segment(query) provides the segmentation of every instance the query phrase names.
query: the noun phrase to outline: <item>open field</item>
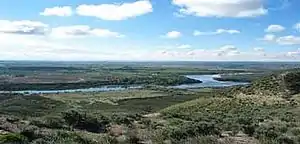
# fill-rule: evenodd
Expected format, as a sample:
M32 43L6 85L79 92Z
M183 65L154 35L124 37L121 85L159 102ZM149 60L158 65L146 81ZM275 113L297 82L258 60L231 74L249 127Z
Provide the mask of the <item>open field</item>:
M198 93L181 90L148 90L132 90L111 92L89 93L72 93L50 94L44 94L40 96L21 96L7 97L8 99L3 98L0 108L0 112L9 115L11 111L14 115L19 112L22 115L30 115L34 116L36 109L42 110L48 107L55 113L69 109L75 108L95 113L104 113L108 114L115 113L145 113L154 112L161 109L171 105L190 100L198 98L202 96L206 96L212 91L210 90L203 92ZM24 102L28 104L22 106L19 105ZM28 112L25 111L19 111L23 109L28 109ZM47 111L45 114L49 114ZM36 114L39 115L40 113Z
M77 102L85 102L93 104L94 102L98 102L111 104L114 105L118 105L117 101L132 99L138 99L149 98L167 96L167 94L165 93L155 91L147 90L127 90L129 91L113 92L93 93L72 93L60 94L56 94L42 95L45 97L57 100L62 101L66 103L70 103L72 105Z
M90 112L111 113L119 112L126 113L145 113L154 112L161 109L174 104L194 99L202 96L206 96L212 91L208 91L201 93L203 94L198 93L197 95L193 92L177 90L162 91L158 90L129 90L125 91L112 92L90 93L74 93L43 95L41 96L51 99L65 103L73 107L85 110L89 110Z

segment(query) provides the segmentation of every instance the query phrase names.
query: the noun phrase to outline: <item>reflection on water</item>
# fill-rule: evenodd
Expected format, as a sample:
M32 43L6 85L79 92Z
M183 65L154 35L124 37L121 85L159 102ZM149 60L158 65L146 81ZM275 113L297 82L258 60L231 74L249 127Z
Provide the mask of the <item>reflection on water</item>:
M223 81L218 81L213 79L213 77L220 77L220 75L189 75L186 77L193 79L202 81L202 83L189 84L185 84L176 86L172 86L172 88L188 89L189 88L197 88L214 87L227 87L239 85L246 85L250 83L241 82L237 82Z

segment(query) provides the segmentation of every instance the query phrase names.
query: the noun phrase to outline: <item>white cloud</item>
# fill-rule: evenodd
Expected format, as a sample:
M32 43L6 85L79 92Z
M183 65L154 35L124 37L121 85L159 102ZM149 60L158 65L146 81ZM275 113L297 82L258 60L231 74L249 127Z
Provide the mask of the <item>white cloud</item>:
M100 48L98 44L94 45L89 43L83 43L84 39L72 40L65 39L61 40L53 39L50 37L42 37L31 35L22 35L0 34L0 59L3 60L68 60L75 61L82 60L80 61L114 60L129 60L134 61L145 60L158 61L167 60L176 61L180 60L197 61L236 61L234 60L243 61L252 60L256 61L261 60L300 60L299 50L289 52L273 53L259 53L255 51L251 52L242 51L231 45L224 46L220 48L208 49L174 49L174 47L169 49L153 49L135 48L131 46L124 46L124 48L100 45L102 46Z
M233 56L237 56L241 54L241 53L235 46L231 45L226 45L216 49L183 49L185 50L179 49L166 49L159 52L165 57L162 58L169 58L173 57L179 59L187 59L196 58L199 60L205 60L209 59L212 60L216 60L222 58L229 58ZM161 56L156 56L159 57L163 57Z
M147 57L152 58L163 60L186 60L205 61L223 61L244 60L255 60L255 61L259 60L272 59L271 57L267 57L267 55L263 54L257 54L257 52L243 52L233 45L226 45L219 48L211 49L192 49L185 51L179 50L181 49L176 49L162 50L154 52L151 52L151 56ZM270 56L274 56L271 53Z
M72 13L72 8L69 6L65 6L61 7L57 7L49 8L45 8L45 10L44 11L40 13L40 15L47 16L71 16L73 12Z
M254 51L259 52L264 52L265 51L264 48L258 47L253 48Z
M272 34L267 34L262 38L258 40L269 41L274 41L276 38L276 36Z
M240 51L233 45L225 45L217 49L209 50L204 50L208 55L220 57L224 57L238 55L240 54Z
M182 44L184 45L180 45L176 48L183 49L188 49L192 47L193 46L186 44Z
M294 27L296 30L300 32L300 22L296 24L295 23Z
M300 55L300 48L296 49L298 50L287 52L286 55L288 57L297 58L298 57L299 59Z
M283 45L300 45L300 37L291 35L279 37L274 36L276 35L271 34L267 34L263 37L265 38L258 39L261 40L271 42L278 43L276 44Z
M0 33L11 34L29 35L42 35L46 34L46 33L48 29L48 25L41 22L35 21L24 20L20 21L14 21L4 20L0 20Z
M167 33L164 37L172 39L175 39L181 37L182 34L180 32L176 31L171 31Z
M221 47L220 46L219 50L228 52L229 51L234 51L238 49L233 45L226 45Z
M93 46L89 43L84 43L84 39L75 40L77 41L64 39L62 40L52 39L52 37L42 37L31 35L18 35L4 34L0 34L0 59L3 60L76 60L74 61L83 60L95 60L120 59L128 57L133 58L134 54L126 55L130 50L125 51L121 49L117 50L111 47L107 48L102 48L103 46L102 44L100 48L99 45Z
M223 29L219 29L215 32L218 34L226 33L231 34L237 34L241 32L237 30L229 30Z
M187 15L192 15L204 17L255 17L267 14L268 10L264 8L263 4L263 0L173 0L173 4L178 6L180 7L179 12L179 13Z
M218 29L214 32L202 32L197 30L196 29L193 33L194 36L205 35L215 35L227 33L228 34L238 34L241 32L239 30L225 29Z
M265 32L273 33L278 32L284 31L285 29L286 28L280 25L270 25L270 27L269 25L267 29L265 29Z
M123 37L125 36L116 32L112 32L112 31L106 29L102 29L94 28L94 29L86 25L75 25L73 26L64 26L53 28L51 32L51 36L60 38L77 37L91 36L106 37Z
M252 49L256 52L256 55L267 57L268 54L266 53L264 48L260 47L256 47ZM255 54L255 53L254 52L254 54Z
M291 35L287 36L285 36L277 38L276 42L281 45L300 45L300 37L295 36Z
M287 56L293 57L298 56L300 55L300 51L298 50L299 51L287 52Z
M237 48L233 45L227 45L223 46L216 50L215 53L217 56L232 55L238 55L240 53Z
M78 15L85 16L90 16L99 18L105 20L124 20L130 18L139 16L152 12L152 5L149 0L140 0L132 3L112 4L89 5L82 5L78 6L76 10Z

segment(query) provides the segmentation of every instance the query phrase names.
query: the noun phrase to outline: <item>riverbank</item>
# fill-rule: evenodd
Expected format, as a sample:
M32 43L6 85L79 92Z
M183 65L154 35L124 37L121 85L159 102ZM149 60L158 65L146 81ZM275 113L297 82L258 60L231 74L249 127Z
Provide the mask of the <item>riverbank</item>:
M148 85L112 85L110 86L105 86L89 88L71 89L59 89L39 90L28 90L8 91L0 91L0 93L10 93L29 94L45 94L66 93L87 92L97 92L118 91L123 91L133 89L140 89ZM214 88L227 87L239 85L245 85L249 83L233 82L226 82L218 81L214 79L215 75L189 75L184 77L189 80L188 81L188 82L174 86L159 86L162 87L180 89L184 89L203 88Z
M56 91L54 90L61 91L69 90L71 91L87 89L93 89L112 86L114 87L117 86L122 88L125 87L129 87L132 85L159 85L163 86L174 85L188 84L197 83L201 83L201 80L190 79L190 78L180 75L149 75L151 76L136 77L117 79L119 78L115 78L115 80L109 81L92 81L65 83L4 83L0 84L0 91L52 91Z
M268 73L266 72L264 73L240 73L224 74L220 74L212 78L215 80L220 81L224 81L225 83L225 81L229 82L227 81L236 82L242 82L249 83L258 79L264 76L268 75Z

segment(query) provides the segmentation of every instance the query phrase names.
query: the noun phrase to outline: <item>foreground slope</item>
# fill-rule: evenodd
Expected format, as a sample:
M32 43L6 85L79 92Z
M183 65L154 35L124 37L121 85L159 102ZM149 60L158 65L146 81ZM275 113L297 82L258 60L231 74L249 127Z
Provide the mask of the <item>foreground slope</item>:
M177 139L186 139L202 135L215 135L217 137L225 133L230 137L234 139L239 135L244 134L245 139L254 138L258 140L258 142L251 141L254 143L300 143L300 115L299 98L298 94L300 89L300 71L298 70L289 71L273 74L255 81L250 86L241 86L217 91L212 98L199 98L199 99L172 106L161 111L163 115L174 129ZM196 130L194 128L206 126L205 131L201 130Z

